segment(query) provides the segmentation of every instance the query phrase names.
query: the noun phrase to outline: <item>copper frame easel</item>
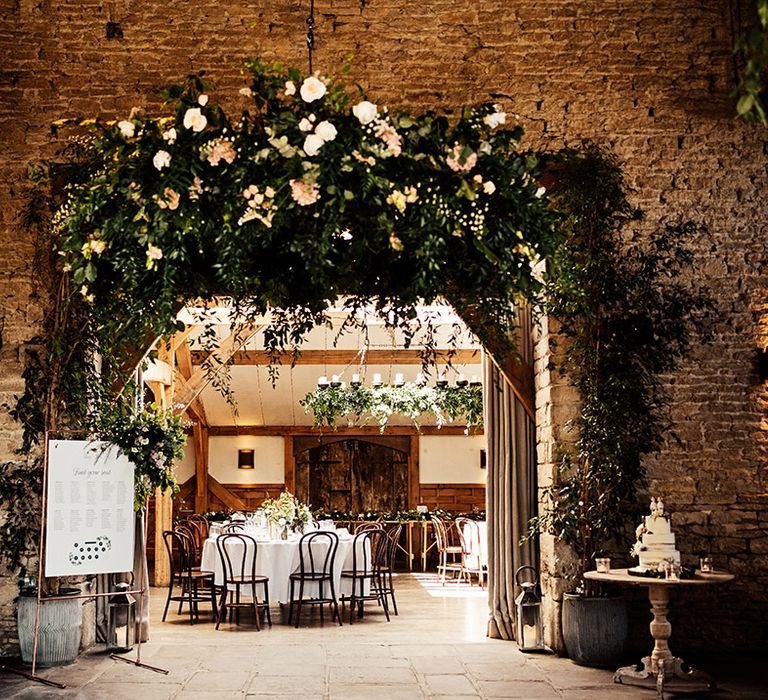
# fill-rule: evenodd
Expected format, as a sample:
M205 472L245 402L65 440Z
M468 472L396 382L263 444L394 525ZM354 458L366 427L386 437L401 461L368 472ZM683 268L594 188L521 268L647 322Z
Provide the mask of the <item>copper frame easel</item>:
M114 596L116 592L91 593L72 596L55 596L42 598L42 587L45 538L49 461L49 431L45 432L43 470L43 480L41 502L41 523L40 527L36 609L32 664L31 672L1 664L0 669L48 686L64 689L66 685L38 676L36 671L41 605L48 601L106 598ZM147 664L141 662L141 627L146 609L146 601L147 587L145 583L147 571L147 549L148 521L145 517L144 526L144 535L142 543L141 572L141 587L123 593L138 594L140 600L139 607L137 648L136 659L127 658L117 654L110 654L110 658L167 675L169 670ZM82 434L82 431L56 431L57 434L74 433Z

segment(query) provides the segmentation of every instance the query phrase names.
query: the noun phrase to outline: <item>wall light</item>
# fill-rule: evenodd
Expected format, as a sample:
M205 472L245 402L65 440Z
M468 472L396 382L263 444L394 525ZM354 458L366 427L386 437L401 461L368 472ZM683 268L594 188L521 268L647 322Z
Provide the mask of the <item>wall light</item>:
M238 469L254 469L254 449L238 449Z

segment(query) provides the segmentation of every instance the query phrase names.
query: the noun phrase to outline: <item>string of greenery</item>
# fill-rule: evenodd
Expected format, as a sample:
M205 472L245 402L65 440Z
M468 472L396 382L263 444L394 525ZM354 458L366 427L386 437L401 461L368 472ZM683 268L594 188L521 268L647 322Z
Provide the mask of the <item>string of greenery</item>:
M737 38L734 47L738 65L738 84L735 91L738 98L736 109L738 114L750 123L758 123L768 127L768 119L766 107L766 77L768 73L768 0L751 0L749 4L749 16L746 20L747 27Z
M314 413L314 426L319 427L326 425L336 430L336 421L344 416L353 417L356 424L364 424L369 420L375 420L383 433L393 413L411 419L418 428L422 414L430 414L436 418L438 427L461 419L465 421L468 430L483 427L483 398L481 386L433 387L412 383L407 383L400 386L369 387L362 385L345 387L323 386L307 394L300 402L307 413Z

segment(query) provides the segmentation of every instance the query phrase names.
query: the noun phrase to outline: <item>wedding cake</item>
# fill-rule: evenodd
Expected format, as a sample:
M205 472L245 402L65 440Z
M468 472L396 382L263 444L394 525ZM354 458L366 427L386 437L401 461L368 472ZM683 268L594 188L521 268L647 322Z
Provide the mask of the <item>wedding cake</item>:
M643 572L661 569L663 564L672 564L676 567L680 567L680 553L675 547L675 536L672 532L670 514L665 512L663 499L652 498L650 506L651 514L644 516L643 521L636 530L637 541L632 549L632 553L639 558L638 566L633 568L632 571Z

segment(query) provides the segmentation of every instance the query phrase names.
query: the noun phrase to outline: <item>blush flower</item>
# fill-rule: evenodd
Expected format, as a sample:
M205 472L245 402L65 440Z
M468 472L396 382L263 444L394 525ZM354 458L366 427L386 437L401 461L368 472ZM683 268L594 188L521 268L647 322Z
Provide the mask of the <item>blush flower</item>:
M298 128L303 132L307 132L311 131L313 127L312 123L306 118L302 118L298 124Z
M216 139L209 144L207 148L203 151L205 159L212 165L216 167L222 160L231 164L235 159L237 154L233 144L229 139Z
M177 138L177 134L176 129L172 127L163 133L162 138L170 144L174 144Z
M301 180L291 179L289 182L291 189L292 198L301 206L308 206L315 203L320 198L320 189L313 183L308 183Z
M286 96L292 96L296 93L296 89L295 85L293 81L287 81L285 84L284 91Z
M163 150L158 150L153 159L153 164L156 169L160 171L162 169L170 166L171 159L171 155L167 151Z
M305 102L310 103L322 98L326 94L327 89L324 83L315 76L310 76L303 81L300 90L300 95Z
M484 123L492 129L497 127L506 123L506 113L502 111L496 105L496 111L490 114L486 115L483 119Z
M493 194L496 190L496 185L490 180L483 183L483 191L487 194Z
M207 125L207 119L198 107L194 107L187 110L184 116L183 123L185 128L190 129L196 132L201 132Z
M394 127L382 120L378 124L375 132L377 137L383 141L392 155L397 156L401 155L401 139Z
M456 144L447 158L446 162L450 168L456 172L468 172L477 164L477 154L473 152L466 147L460 144Z
M207 105L209 99L208 95L204 94L200 94L202 95L199 95L198 100L197 99L199 105L203 106Z
M163 255L162 249L156 246L149 244L146 251L147 261L147 268L152 269L158 260L162 259Z

